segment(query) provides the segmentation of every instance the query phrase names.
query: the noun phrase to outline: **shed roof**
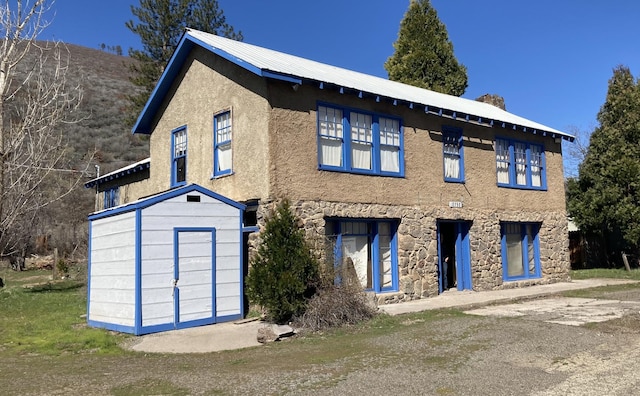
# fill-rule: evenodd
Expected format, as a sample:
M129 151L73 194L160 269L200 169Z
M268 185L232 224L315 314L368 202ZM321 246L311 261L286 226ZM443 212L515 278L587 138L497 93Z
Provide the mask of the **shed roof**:
M151 134L153 119L172 83L187 56L195 46L204 48L262 77L288 81L294 84L315 84L320 88L335 87L343 92L351 92L361 96L370 96L378 100L389 100L398 105L404 104L419 111L456 119L489 125L496 125L529 133L548 135L573 141L573 136L555 129L513 114L489 104L436 92L322 63L192 29L187 29L154 91L133 128L133 133Z
M121 205L95 212L89 215L89 220L94 220L146 208L162 201L192 192L198 192L236 208L243 212L246 208L245 205L223 196L196 184L188 185L162 192L127 203Z

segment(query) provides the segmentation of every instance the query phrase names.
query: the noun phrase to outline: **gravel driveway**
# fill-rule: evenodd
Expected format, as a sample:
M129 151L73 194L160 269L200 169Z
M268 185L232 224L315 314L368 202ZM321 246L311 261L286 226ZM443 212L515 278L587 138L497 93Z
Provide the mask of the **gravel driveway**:
M444 310L378 320L365 330L344 332L336 335L305 337L260 347L203 354L149 354L132 352L116 356L85 354L54 357L38 356L0 358L0 394L50 395L150 395L154 394L197 395L379 395L405 394L428 395L635 395L640 389L640 312L628 309L621 317L600 323L574 326L533 319L529 316L509 317L467 315L455 310ZM640 287L598 295L609 299L640 302Z

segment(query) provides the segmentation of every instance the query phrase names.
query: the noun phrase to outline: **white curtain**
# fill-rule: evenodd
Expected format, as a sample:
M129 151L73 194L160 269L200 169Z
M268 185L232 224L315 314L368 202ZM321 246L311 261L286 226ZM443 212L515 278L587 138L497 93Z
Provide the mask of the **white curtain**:
M496 140L496 157L497 173L498 183L505 184L509 184L509 151L508 142L503 140Z
M536 146L531 146L531 172L532 186L538 187L542 187L542 174L541 163L542 155L540 147Z
M387 172L399 172L399 148L391 146L381 146L381 170Z
M516 163L516 185L527 185L527 177L526 173L527 169L526 145L522 143L515 143L514 147L514 151Z
M342 141L337 139L332 139L324 137L321 137L320 141L321 145L321 164L324 165L340 167L342 166Z
M218 146L218 171L230 170L232 165L232 153L231 142L223 145Z
M522 240L520 232L521 230L520 224L505 224L507 256L507 273L509 277L520 276L524 275L523 251L522 248Z
M371 169L371 145L362 143L352 142L352 167L359 169Z
M460 163L459 165L460 160L458 156L446 153L444 155L444 166L445 178L458 179L460 178Z

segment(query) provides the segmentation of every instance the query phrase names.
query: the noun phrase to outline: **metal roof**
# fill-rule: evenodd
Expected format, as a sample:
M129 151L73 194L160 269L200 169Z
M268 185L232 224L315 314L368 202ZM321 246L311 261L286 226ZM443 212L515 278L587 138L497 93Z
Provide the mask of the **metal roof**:
M177 75L183 61L194 46L200 46L260 76L288 81L299 84L314 83L320 88L335 87L340 90L354 93L360 96L370 96L378 100L390 100L395 104L405 104L417 110L461 120L490 125L495 125L536 134L549 135L573 141L574 136L505 111L490 104L440 93L322 63L192 29L187 29L165 71L133 129L133 133L151 133L151 123L164 95L168 90L173 79Z
M102 176L97 177L85 183L84 186L86 188L91 188L111 180L117 179L126 175L138 172L150 168L150 158L147 158L137 162L118 169L108 173Z

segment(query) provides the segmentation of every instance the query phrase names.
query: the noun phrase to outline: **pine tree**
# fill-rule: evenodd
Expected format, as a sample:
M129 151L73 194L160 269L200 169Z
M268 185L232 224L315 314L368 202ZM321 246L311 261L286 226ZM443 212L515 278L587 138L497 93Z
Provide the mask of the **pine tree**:
M637 252L640 245L640 83L635 79L627 67L617 66L609 83L606 100L598 114L599 125L592 133L587 153L579 168L578 179L568 181L568 211L582 231L589 235L600 236L605 242L608 255L613 257L617 260L619 251Z
M137 61L131 64L130 69L131 75L130 80L138 89L136 93L128 96L130 105L127 111L127 123L132 126L149 97L184 32L187 27L242 41L243 37L241 32L235 32L233 27L227 23L225 17L216 0L140 0L140 7L131 6L132 14L138 19L139 23L130 20L125 24L127 28L140 37L143 50L129 49L129 56Z
M257 253L251 261L250 269L246 279L246 294L252 302L260 305L266 309L270 318L279 323L284 323L296 315L302 314L308 300L313 294L318 281L318 263L312 254L301 229L297 226L298 220L292 212L289 202L284 200L266 222L265 229L261 233L262 240Z
M412 0L409 7L401 23L397 41L394 44L395 52L386 62L384 66L388 73L390 80L396 81L439 92L457 96L461 96L465 91L468 85L466 67L458 62L453 51L453 45L449 40L446 27L439 19L436 11L430 4L429 0Z

